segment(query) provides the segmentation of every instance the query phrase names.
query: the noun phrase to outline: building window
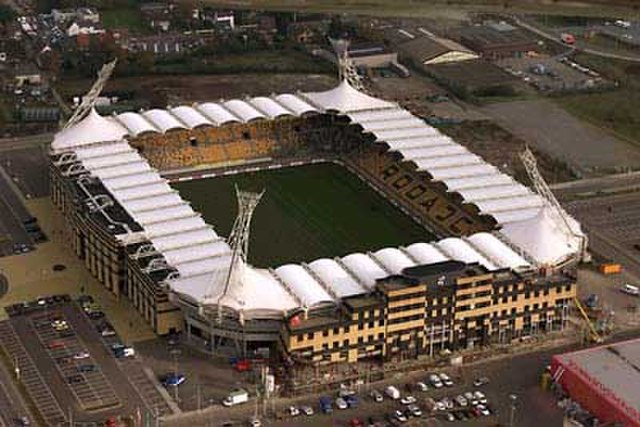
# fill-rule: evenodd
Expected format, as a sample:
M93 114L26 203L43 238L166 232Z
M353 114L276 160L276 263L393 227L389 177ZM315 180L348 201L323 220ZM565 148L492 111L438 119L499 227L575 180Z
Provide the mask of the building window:
M378 340L383 340L384 338L384 333L379 333L378 336Z
M328 337L329 333L328 330L323 330L322 335L324 337Z
M514 315L516 314L516 308L512 308L511 310L511 314Z
M313 340L314 336L314 333L308 333L307 337L309 340Z
M299 343L303 341L303 335L297 335L296 338L296 342L298 342Z
M503 297L501 301L503 303L507 303L508 301L508 297Z
M363 344L364 340L363 337L358 337L358 344Z
M571 291L572 285L568 284L570 285L566 285L565 288L565 289L567 292Z
M537 303L533 305L533 310L535 311L539 309L539 303L538 305Z
M517 295L512 295L511 300L513 302L515 302L517 298Z
M350 332L350 326L346 326L344 329L344 332L345 334Z
M334 327L333 329L333 333L334 335L338 335L339 333L339 329L338 327Z
M384 319L380 319L378 322L378 326L382 327L383 325L384 327Z
M346 348L349 346L349 340L347 339L348 340L344 340L343 343L343 347Z
M368 324L368 328L374 328L375 324L375 322L374 321L370 321Z
M329 347L328 343L323 343L322 346L322 350L328 350L329 348Z

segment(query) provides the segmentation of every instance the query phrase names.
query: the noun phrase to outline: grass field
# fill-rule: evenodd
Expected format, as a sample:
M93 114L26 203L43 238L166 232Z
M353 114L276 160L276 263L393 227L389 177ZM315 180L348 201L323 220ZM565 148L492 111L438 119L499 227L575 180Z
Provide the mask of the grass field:
M291 262L311 261L321 257L335 257L358 251L376 250L386 246L393 246L431 240L433 236L385 200L357 178L341 167L333 164L323 164L284 169L178 183L173 185L185 199L191 201L195 209L203 214L206 221L214 226L219 234L228 236L237 211L233 186L237 183L241 189L258 190L265 188L266 192L256 210L253 222L249 253L249 262L260 267L276 266Z

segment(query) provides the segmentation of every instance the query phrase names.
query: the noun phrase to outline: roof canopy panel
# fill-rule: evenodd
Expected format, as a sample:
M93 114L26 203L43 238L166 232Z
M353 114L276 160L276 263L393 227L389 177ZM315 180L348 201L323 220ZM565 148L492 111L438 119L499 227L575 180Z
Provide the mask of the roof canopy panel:
M448 256L452 259L461 261L467 263L473 263L477 262L491 271L496 270L498 267L463 240L459 238L452 237L441 240L436 245Z
M116 116L117 120L123 124L128 130L130 135L134 137L147 132L154 132L158 133L161 131L157 128L143 116L140 114L132 112L126 112L120 114Z
M218 125L233 122L241 122L242 120L227 109L220 105L212 102L207 102L209 103L196 104L194 108Z
M235 99L237 100L230 100L223 103L224 107L230 111L235 115L241 118L243 122L247 122L258 119L263 119L267 118L264 114L259 111L254 107L248 103L244 101Z
M347 296L363 293L365 290L347 271L334 260L324 258L309 263L309 266L323 282L330 286L334 293L341 298Z
M266 114L270 118L274 119L283 116L291 116L292 112L288 110L274 100L267 97L257 97L250 99L250 103L260 111Z
M531 268L530 264L520 255L492 234L484 232L480 232L468 237L467 240L473 244L480 252L484 254L493 261L497 262L500 267L505 268L510 268L516 271Z
M142 115L157 127L163 133L171 130L178 129L187 129L187 127L166 110L158 109L154 109L143 112Z
M373 254L378 261L389 271L393 274L400 274L404 268L405 268L417 265L410 258L397 248L385 248L377 251Z
M407 252L421 264L431 264L446 261L450 259L434 246L430 244L426 243L415 243L406 247Z
M304 268L299 265L291 264L287 264L275 269L276 274L303 303L306 307L312 307L323 303L334 302L333 298L323 288Z
M290 94L275 95L275 100L298 116L301 116L308 113L318 112L317 108L313 107L312 105L298 97L294 95Z
M181 106L169 109L170 112L184 123L190 128L196 128L200 126L213 126L214 124L212 121L193 108L188 106Z
M388 276L388 273L381 268L372 258L367 255L360 253L355 253L346 256L341 259L342 261L353 274L357 276L360 281L366 286L370 288L373 288L377 279L383 278Z

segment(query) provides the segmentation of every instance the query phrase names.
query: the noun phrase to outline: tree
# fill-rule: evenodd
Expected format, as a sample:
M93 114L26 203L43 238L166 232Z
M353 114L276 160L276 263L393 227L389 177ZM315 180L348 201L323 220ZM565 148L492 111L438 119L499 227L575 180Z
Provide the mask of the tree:
M16 14L14 10L9 6L8 5L0 4L0 24L5 24L11 22L15 20L17 15Z

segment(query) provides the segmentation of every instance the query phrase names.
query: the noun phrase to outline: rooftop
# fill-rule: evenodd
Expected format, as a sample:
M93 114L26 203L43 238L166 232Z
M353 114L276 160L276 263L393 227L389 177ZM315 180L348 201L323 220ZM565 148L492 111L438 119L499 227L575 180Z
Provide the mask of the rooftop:
M556 356L568 369L572 369L585 379L601 389L607 390L602 395L622 403L615 406L625 406L627 413L635 411L635 417L640 421L640 368L640 339L635 339L614 344L606 345Z

